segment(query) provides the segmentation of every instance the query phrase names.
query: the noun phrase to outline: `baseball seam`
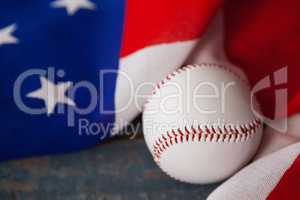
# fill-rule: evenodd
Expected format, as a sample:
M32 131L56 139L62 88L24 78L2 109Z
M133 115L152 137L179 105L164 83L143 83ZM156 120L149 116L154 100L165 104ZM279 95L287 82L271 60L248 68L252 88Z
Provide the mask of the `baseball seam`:
M173 129L165 134L162 134L154 143L152 151L154 155L154 161L159 162L162 153L167 150L170 146L186 142L218 142L227 143L238 142L242 142L246 141L254 135L259 127L260 127L262 123L259 119L255 119L255 120L247 124L243 125L238 125L234 126L232 125L222 126L224 127L216 126L215 127L206 125L201 129L200 125L196 128L192 126L186 126L182 129L178 128L177 130Z
M192 126L186 126L182 129L178 128L177 130L173 129L171 131L167 131L166 135L162 134L154 143L152 151L153 153L154 159L159 165L159 161L162 154L165 151L171 146L181 143L193 141L191 142L220 142L225 143L238 142L242 142L246 141L254 135L256 131L262 124L259 119L254 119L253 121L243 125L225 125L223 127L219 126L212 127L214 126L205 125L202 129L200 125L196 128ZM203 67L213 67L220 68L229 72L235 76L240 80L245 82L248 86L248 82L240 78L239 75L232 71L228 68L222 65L214 63L203 63L198 65L189 65L179 68L172 72L167 75L164 79L157 83L152 92L150 97L154 95L159 91L161 87L181 73L194 68ZM144 105L144 111L146 111L146 106L150 101L149 97Z

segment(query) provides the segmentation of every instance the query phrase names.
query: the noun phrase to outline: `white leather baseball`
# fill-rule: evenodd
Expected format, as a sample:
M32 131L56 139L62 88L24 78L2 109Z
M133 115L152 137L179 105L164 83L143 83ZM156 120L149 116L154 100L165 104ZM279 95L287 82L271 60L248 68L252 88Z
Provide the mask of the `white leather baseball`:
M228 69L215 64L203 64L199 65L190 65L177 70L168 75L165 79L158 83L153 91L144 107L143 118L143 126L146 143L154 159L162 170L172 177L183 182L196 183L210 183L222 180L230 176L236 172L248 162L254 155L259 145L262 134L262 124L260 120L254 116L250 106L250 90L247 82L242 80L234 73Z

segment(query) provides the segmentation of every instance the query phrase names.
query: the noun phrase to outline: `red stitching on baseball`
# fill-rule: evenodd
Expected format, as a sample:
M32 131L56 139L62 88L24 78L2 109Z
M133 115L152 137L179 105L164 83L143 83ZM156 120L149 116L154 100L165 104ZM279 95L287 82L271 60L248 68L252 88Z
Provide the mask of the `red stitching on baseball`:
M238 125L237 127L233 127L229 125L226 127L225 125L221 127L212 127L204 126L204 130L199 125L196 130L194 127L190 127L190 129L186 126L182 129L178 128L177 130L173 129L169 132L167 132L167 137L164 136L164 134L154 142L153 148L154 160L159 162L161 156L163 152L167 150L166 146L173 145L173 139L176 144L181 143L187 142L191 140L200 142L201 141L219 142L220 141L225 142L230 142L245 141L250 137L255 134L256 130L260 127L262 123L259 119L255 119L255 120L244 125ZM215 67L220 68L229 72L240 79L241 81L246 82L246 85L248 85L247 81L241 79L239 75L225 66L215 63L204 63L197 65L189 65L179 68L174 71L170 73L162 80L158 82L151 93L154 96L160 89L160 88L179 74L189 69L201 67ZM144 104L144 111L146 106L150 101L149 97Z
M256 130L260 127L262 123L258 118L246 125L239 125L236 127L229 126L229 131L225 126L223 131L220 127L211 127L209 128L206 124L204 127L206 128L202 129L199 125L197 130L192 127L188 127L186 126L182 129L177 129L177 134L174 129L170 132L167 133L169 137L164 137L164 134L154 142L153 149L155 159L158 163L163 152L167 150L170 145L173 145L172 140L174 140L176 144L181 143L192 141L195 142L205 141L214 142L220 142L218 141L226 142L224 141L231 142L244 141L255 134ZM219 133L210 131L210 128L215 130L215 128L219 129ZM168 140L163 139L165 138ZM156 150L159 149L159 151Z

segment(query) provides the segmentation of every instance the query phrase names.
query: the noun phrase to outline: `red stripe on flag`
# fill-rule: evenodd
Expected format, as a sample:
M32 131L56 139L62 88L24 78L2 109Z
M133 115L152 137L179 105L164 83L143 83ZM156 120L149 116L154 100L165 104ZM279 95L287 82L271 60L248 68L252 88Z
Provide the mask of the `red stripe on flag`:
M204 31L219 7L220 7L222 0L153 0L149 1L135 0L128 0L126 7L125 26L121 56L125 56L135 51L150 45L180 41L184 41L198 38Z
M289 103L288 106L288 112L289 116L290 116L297 113L298 112L300 112L300 90L299 92L295 94L295 95Z
M289 115L300 111L300 98L295 98L300 91L299 67L300 63L299 55L300 39L299 35L300 25L299 21L300 17L300 1L296 0L287 1L285 0L233 0L225 2L225 24L226 36L225 45L227 54L232 62L238 66L242 67L253 86L260 80L272 74L277 70L286 66L288 67L288 84L275 86L257 93L264 114L270 117L273 117L275 105L275 95L276 89L288 87Z
M267 199L268 200L281 200L285 199L292 200L300 199L300 155L299 155L292 165L285 173L277 185L269 195Z

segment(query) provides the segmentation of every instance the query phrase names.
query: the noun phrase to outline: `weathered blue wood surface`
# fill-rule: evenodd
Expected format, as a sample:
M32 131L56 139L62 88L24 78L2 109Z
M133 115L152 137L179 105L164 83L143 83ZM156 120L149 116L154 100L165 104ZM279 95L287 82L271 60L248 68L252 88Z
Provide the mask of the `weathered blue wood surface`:
M77 153L55 156L50 156L0 163L0 200L105 200L131 200L140 199L144 200L151 199L157 200L166 199L166 200L173 199L205 199L210 192L217 186L215 185L193 185L181 183L173 180L164 174L156 165L153 161L142 137L137 138L139 139L129 140L128 138L114 139L95 148Z

